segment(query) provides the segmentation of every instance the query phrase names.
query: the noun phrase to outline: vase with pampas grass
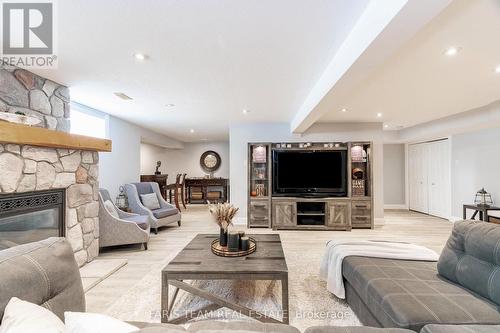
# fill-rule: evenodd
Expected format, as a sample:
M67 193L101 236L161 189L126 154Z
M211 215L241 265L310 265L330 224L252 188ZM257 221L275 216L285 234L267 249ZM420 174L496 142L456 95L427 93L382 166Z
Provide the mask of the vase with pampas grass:
M214 219L215 222L219 225L220 229L219 244L222 246L227 246L227 235L228 227L232 224L232 220L238 211L239 209L228 203L220 203L216 204L209 204L209 210Z

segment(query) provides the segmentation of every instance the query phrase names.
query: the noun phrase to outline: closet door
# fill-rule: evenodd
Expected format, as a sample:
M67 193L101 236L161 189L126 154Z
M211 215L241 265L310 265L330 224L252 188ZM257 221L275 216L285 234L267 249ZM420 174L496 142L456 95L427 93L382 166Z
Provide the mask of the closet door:
M409 194L410 198L409 203L409 209L427 214L429 212L428 203L428 191L427 187L428 181L428 169L427 165L428 155L428 145L424 143L422 144L409 145L409 161L408 165L409 169Z
M449 140L442 140L430 143L429 142L428 169L428 194L429 209L428 214L444 218L449 218L451 212L450 211L450 149Z

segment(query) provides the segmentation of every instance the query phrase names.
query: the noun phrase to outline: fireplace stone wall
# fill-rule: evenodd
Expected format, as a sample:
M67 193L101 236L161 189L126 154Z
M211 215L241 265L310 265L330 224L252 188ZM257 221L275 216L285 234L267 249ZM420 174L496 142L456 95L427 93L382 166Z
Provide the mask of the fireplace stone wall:
M98 163L99 157L97 152L36 147L26 145L0 144L0 194L26 192L60 188L66 188L66 236L74 251L77 262L81 266L97 257L99 249L99 226L98 213L99 209L98 196Z
M40 119L41 123L35 126L61 131L69 132L70 128L70 102L69 89L65 86L39 76L26 70L7 65L0 61L0 112L6 112L13 113L20 112L26 115Z

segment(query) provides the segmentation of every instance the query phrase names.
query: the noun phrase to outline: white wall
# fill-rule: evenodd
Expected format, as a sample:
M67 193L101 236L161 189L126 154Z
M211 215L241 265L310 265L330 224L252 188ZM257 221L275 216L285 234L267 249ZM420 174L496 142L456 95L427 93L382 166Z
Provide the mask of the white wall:
M237 223L242 223L246 220L247 196L247 143L252 142L320 142L325 141L329 142L366 141L374 141L373 149L374 199L376 223L381 223L384 215L383 208L383 146L382 142L383 136L382 125L378 123L348 124L315 124L305 133L300 135L292 134L288 123L262 123L256 124L234 125L230 127L230 172L231 202L240 209Z
M140 171L140 161L141 141L147 140L156 144L171 147L183 147L182 143L170 138L143 128L112 116L107 116L107 138L112 140L112 152L108 153L100 153L99 170L99 177L100 187L108 190L113 199L119 192L119 187L126 183L139 181Z
M500 127L452 136L452 215L458 218L462 218L462 205L465 203L472 203L476 192L483 187L492 194L493 199L496 205L500 204L500 182L498 174L500 163ZM500 215L499 213L491 215Z
M383 172L384 182L384 205L388 208L395 208L399 206L404 207L405 203L405 184L406 180L405 173L405 144L384 144L383 149L384 168Z
M221 166L214 174L215 177L229 178L229 167L230 163L229 154L229 142L204 142L202 143L184 143L183 149L165 149L154 145L143 143L141 145L141 158L140 169L141 174L153 174L156 167L156 161L160 160L162 164L160 171L169 175L169 182L174 182L176 173L187 173L189 177L201 177L206 175L200 165L200 158L203 153L208 150L212 150L218 153L221 157Z

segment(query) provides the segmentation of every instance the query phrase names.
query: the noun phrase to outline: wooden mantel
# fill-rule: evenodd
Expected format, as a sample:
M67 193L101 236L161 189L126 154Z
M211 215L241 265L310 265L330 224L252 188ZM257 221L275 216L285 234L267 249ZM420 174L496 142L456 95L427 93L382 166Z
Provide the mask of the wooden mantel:
M112 141L110 140L72 134L64 132L46 129L45 128L33 127L0 121L0 143L9 143L21 145L29 145L43 147L84 150L106 152L111 152L112 146Z

